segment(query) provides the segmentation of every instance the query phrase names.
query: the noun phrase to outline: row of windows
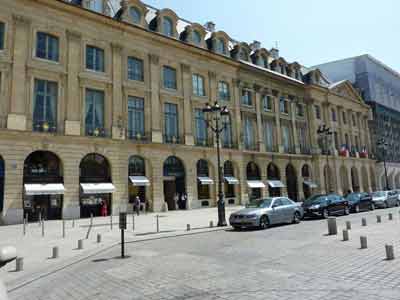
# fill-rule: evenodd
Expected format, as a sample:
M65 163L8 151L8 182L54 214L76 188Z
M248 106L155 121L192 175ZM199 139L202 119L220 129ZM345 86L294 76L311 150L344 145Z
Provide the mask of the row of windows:
M319 105L315 105L314 107L315 111L315 118L321 120L322 118L321 113L321 109ZM332 108L331 111L331 119L333 122L337 122L338 121L337 117L336 110ZM355 127L357 126L357 122L356 117L354 114L351 114L352 126ZM342 120L343 124L347 124L347 116L346 112L343 111L342 114Z

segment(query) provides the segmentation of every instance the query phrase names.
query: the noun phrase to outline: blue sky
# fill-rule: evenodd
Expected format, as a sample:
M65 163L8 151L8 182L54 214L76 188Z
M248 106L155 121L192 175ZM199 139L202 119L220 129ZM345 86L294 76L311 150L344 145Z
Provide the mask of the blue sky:
M180 17L203 24L207 21L213 21L216 25L217 30L224 30L234 39L247 42L259 40L265 48L270 49L277 41L280 54L288 61L297 61L303 65L310 66L324 62L368 53L400 72L400 39L398 35L400 28L400 0L394 0L346 0L254 0L250 1L238 0L142 0L147 4L160 8L172 8Z

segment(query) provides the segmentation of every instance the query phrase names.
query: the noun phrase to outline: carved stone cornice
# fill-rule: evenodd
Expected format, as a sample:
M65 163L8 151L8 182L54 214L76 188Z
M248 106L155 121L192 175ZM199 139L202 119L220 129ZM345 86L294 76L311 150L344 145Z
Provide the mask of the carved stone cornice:
M149 54L149 58L151 63L155 65L158 65L159 63L159 56L155 54Z

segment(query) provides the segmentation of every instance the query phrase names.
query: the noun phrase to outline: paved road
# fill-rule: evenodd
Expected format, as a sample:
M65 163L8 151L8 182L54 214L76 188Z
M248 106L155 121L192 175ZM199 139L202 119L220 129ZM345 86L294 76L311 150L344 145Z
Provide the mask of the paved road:
M131 257L123 260L118 258L119 249L115 248L29 284L10 293L10 299L28 300L39 299L163 299L167 300L250 299L341 299L380 299L396 300L400 298L400 258L392 261L385 261L384 244L393 243L396 250L400 251L400 221L398 209L393 208L338 218L339 227L343 229L345 220L351 220L353 225L348 242L342 242L340 236L326 236L326 221L305 221L298 225L277 226L263 231L219 231L188 236L133 243L127 245L127 252ZM359 235L368 235L369 249L359 250ZM361 227L361 217L368 217L368 227ZM375 214L382 214L383 223L376 224ZM387 219L387 212L393 212L394 216L393 222Z

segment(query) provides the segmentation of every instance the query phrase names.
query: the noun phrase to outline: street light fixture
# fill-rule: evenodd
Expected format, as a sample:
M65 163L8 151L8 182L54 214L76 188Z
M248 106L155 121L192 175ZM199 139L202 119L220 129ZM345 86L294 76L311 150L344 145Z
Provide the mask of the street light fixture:
M225 207L224 196L222 188L223 174L221 163L220 144L220 134L226 129L227 125L227 120L229 117L229 112L226 106L221 107L216 101L212 106L207 102L205 106L202 111L206 115L205 122L207 127L215 134L217 147L217 156L218 178L218 199L217 203L218 209L218 226L227 226L225 214Z
M377 147L382 149L382 157L384 165L385 177L386 186L386 190L389 190L389 186L388 179L386 163L386 152L388 144L385 140L385 139L382 138L377 141Z
M333 133L330 128L329 128L324 124L323 124L319 126L317 130L317 133L320 139L322 139L323 143L323 148L325 148L326 160L327 166L327 170L325 176L325 190L327 194L329 193L328 188L328 184L327 180L329 173L328 175L329 167L329 138Z

